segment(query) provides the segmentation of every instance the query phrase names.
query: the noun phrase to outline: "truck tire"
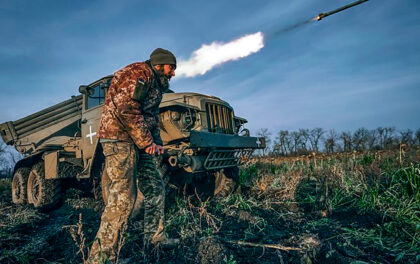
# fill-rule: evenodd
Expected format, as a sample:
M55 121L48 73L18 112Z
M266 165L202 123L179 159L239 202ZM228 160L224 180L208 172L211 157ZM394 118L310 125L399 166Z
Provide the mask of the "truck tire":
M14 204L19 204L23 205L27 203L27 181L29 176L30 170L30 169L25 167L21 167L16 170L13 176L12 185L12 200Z
M28 203L32 204L36 208L40 210L50 210L55 208L61 201L62 195L61 184L60 180L55 180L45 179L44 162L39 162L33 166L29 174L27 187Z
M237 167L233 167L229 168L226 168L218 171L214 173L214 182L215 180L214 187L214 193L213 195L217 197L224 197L234 192L238 189L239 185L239 168Z

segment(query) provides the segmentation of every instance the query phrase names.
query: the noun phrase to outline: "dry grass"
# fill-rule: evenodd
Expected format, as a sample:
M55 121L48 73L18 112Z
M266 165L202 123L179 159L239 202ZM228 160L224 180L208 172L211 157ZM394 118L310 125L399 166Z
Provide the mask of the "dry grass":
M86 239L82 229L83 229L82 214L79 214L79 219L77 225L63 226L63 228L68 228L71 236L78 249L77 253L75 254L81 254L82 260L84 264L88 263L87 260L87 256L89 256L89 251L86 247L85 242L86 244Z
M416 263L418 259L420 233L415 224L418 220L419 204L414 198L419 188L416 184L418 165L411 165L412 159L407 149L400 165L398 153L352 153L323 157L319 156L254 160L241 168L240 177L241 192L224 197L209 199L202 198L196 193L179 195L168 205L166 213L166 230L170 236L180 238L182 243L173 250L149 257L143 250L142 218L136 219L128 227L126 236L121 237L125 246L119 249L119 256L124 259L131 258L132 263L315 263L348 263L359 261L382 263ZM86 261L87 251L99 226L101 209L97 202L76 192L70 191L64 204L68 213L62 210L59 216L70 221L66 239L63 233L61 240L68 239L72 246L66 245L64 252L57 249L57 245L45 243L36 257L58 262L79 263ZM1 244L10 241L21 247L1 249L0 263L36 263L23 250L27 247L21 233L34 228L31 223L43 221L48 217L57 217L40 214L30 208L13 206L7 198L0 201L0 234L8 234L0 237ZM0 186L1 193L7 193L9 189ZM27 230L17 230L23 225Z

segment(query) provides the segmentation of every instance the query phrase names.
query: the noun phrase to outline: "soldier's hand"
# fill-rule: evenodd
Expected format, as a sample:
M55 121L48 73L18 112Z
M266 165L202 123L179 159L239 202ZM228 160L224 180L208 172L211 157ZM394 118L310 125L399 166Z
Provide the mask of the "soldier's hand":
M157 155L161 155L164 154L164 150L163 146L159 145L156 145L155 151L156 149L155 153L157 153Z
M155 144L156 143L153 143L145 149L145 152L152 155L155 154L160 155L164 153L164 149L163 146Z

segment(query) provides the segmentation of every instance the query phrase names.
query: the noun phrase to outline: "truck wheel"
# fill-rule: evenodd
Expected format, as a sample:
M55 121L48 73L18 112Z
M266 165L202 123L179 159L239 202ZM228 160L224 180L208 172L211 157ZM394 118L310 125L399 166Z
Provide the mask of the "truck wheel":
M214 191L214 196L220 197L224 197L234 192L238 189L239 185L239 168L237 167L234 167L230 168L226 168L218 171L214 174L215 178Z
M12 199L13 203L18 204L26 204L27 202L27 182L30 171L30 169L29 168L21 167L23 168L18 168L15 172L13 176L12 185Z
M49 180L45 179L44 163L41 162L34 165L31 170L29 174L27 188L28 202L36 208L40 210L51 210L60 203L62 196L61 185L59 180Z

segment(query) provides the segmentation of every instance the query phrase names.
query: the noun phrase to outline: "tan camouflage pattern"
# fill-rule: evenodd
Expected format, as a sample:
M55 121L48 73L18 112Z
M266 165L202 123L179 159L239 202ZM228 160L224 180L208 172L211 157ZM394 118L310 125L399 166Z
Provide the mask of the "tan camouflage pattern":
M115 73L105 98L98 136L99 138L133 142L138 148L143 149L153 143L161 144L159 129L159 107L162 97L162 92L157 80L150 65L146 62L136 62L125 67ZM139 78L144 82L144 86L148 88L145 98L141 101L134 100L133 97L137 82Z
M165 197L165 193L164 170L160 170L161 166L161 156L153 156L141 150L139 152L138 166L139 180L140 185L139 186L144 197L143 205L144 205L144 245L155 244L160 241L160 239L164 237L164 219Z
M123 234L127 227L127 223L134 206L136 199L136 161L137 156L135 147L132 143L126 142L103 142L102 145L105 158L105 166L106 176L109 182L106 187L108 188L106 205L103 213L101 217L101 223L94 242L91 249L89 259L89 263L102 263L106 260L114 261L118 250L122 247L123 239Z
M101 223L90 252L89 263L102 263L106 260L114 261L118 251L123 245L123 241L122 237L127 227L128 219L138 212L135 208L137 204L144 205L144 246L155 245L165 238L164 231L165 186L164 177L165 171L161 164L161 157L148 154L143 150L137 149L132 143L126 142L102 142L105 159L105 168L102 176L104 183L102 191L107 193L106 198L104 211L101 218Z
M144 238L146 243L159 241L163 234L165 191L163 176L158 169L160 165L159 159L144 152L144 149L152 143L162 144L159 127L159 105L162 99L162 90L148 62L131 64L116 72L106 95L99 130L99 138L117 140L117 142L102 142L105 164L104 172L102 176L104 183L102 190L106 195L105 208L101 218L101 223L95 240L92 246L89 258L89 263L100 263L106 260L114 261L117 255L117 251L122 247L124 233L129 217L139 210L133 210L136 205L141 206L144 194L143 204L145 208L144 227L145 234ZM137 83L139 78L147 89L146 95L140 100L133 99ZM136 202L137 192L140 188L144 193Z

